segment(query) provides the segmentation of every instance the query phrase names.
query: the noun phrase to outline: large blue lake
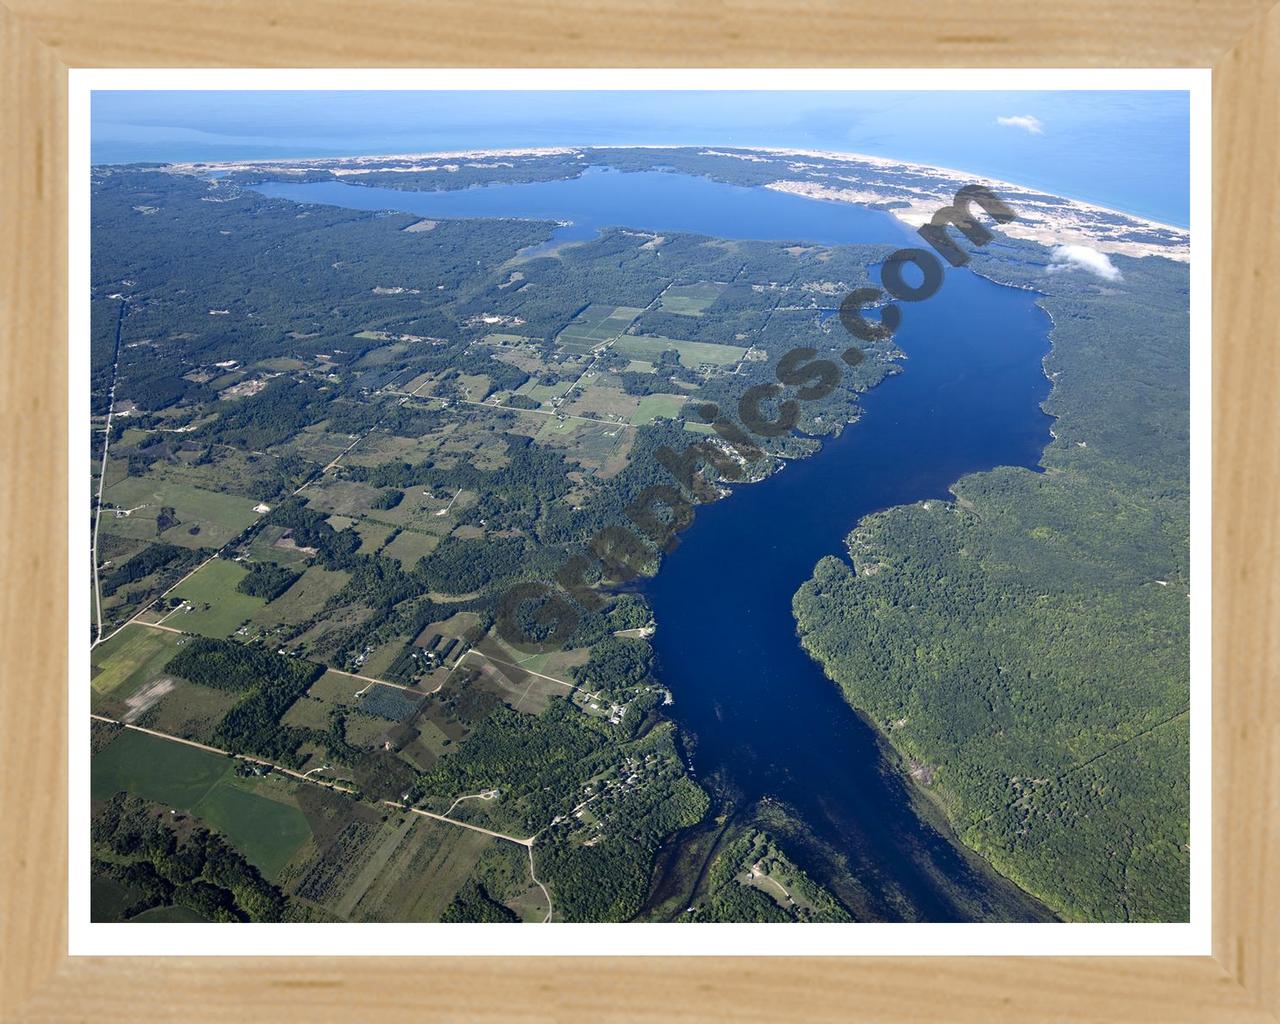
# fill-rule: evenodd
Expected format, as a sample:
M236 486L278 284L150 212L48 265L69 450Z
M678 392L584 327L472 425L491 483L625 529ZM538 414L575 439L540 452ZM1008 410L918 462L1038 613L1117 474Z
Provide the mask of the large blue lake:
M532 147L633 145L779 147L859 153L961 169L1183 226L1189 223L1190 100L1186 91L1118 91L1083 89L1030 92L956 89L893 91L771 89L763 78L759 90L558 90L337 91L111 90L93 92L91 152L93 163L204 161L391 154Z
M265 195L365 210L395 209L432 217L516 217L570 222L556 229L550 245L594 237L602 227L619 226L671 232L682 231L735 239L801 240L831 244L866 242L904 244L916 237L904 224L881 212L849 204L821 202L769 189L734 186L694 176L657 171L625 173L594 166L579 177L569 180L479 186L451 191L415 192L351 185L335 181L300 184L269 182L254 187Z
M1051 423L1039 406L1050 390L1040 362L1048 351L1049 320L1030 292L998 286L965 270L949 269L942 289L926 302L907 305L896 341L907 354L901 371L863 397L861 419L809 459L795 461L763 483L737 487L729 498L699 509L695 521L644 589L654 608L661 677L676 697L670 712L692 741L692 765L742 809L767 797L803 825L793 856L846 899L861 919L935 921L1044 919L1046 911L916 812L904 779L887 762L875 732L843 699L797 641L791 598L823 555L845 556L844 538L863 515L898 504L948 497L950 484L966 473L1006 464L1036 469ZM396 209L433 217L496 216L565 220L559 238L587 238L603 226L835 244L908 242L914 235L885 213L667 173L594 172L572 181L485 187L438 193L401 192L330 183L262 185L258 190L272 196L365 209Z

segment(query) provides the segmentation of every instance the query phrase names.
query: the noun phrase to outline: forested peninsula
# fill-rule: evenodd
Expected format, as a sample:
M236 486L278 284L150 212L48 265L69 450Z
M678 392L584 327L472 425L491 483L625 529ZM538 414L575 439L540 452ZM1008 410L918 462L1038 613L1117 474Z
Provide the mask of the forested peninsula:
M801 641L853 704L881 730L922 793L939 804L965 843L1070 921L1182 921L1189 914L1189 361L1186 266L1159 258L1115 258L1118 280L1055 271L1048 249L1003 240L971 265L996 281L1037 290L1054 324L1045 370L1054 385L1044 408L1057 419L1038 472L1005 467L958 480L951 501L926 501L868 516L847 536L850 560L825 557L793 600Z

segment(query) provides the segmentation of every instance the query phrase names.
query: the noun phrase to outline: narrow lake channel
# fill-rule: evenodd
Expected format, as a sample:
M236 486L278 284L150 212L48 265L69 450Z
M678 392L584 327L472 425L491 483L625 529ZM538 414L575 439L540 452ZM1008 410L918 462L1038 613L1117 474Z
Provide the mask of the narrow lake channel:
M949 486L966 473L1007 465L1036 469L1052 422L1039 406L1050 390L1040 362L1048 351L1049 320L1030 292L997 285L962 269L948 269L942 290L925 302L906 305L896 342L907 353L901 371L862 397L862 418L808 459L794 461L763 483L739 486L728 499L703 507L644 591L654 608L660 677L676 697L668 711L692 741L692 763L700 778L716 780L739 808L767 798L780 804L815 842L787 852L849 903L859 919L902 921L1045 920L1049 913L919 814L904 779L887 761L874 729L855 712L798 643L791 599L824 555L847 556L843 540L861 516L890 506L949 496ZM558 230L555 242L589 237L606 225L737 238L801 240L827 244L909 244L916 236L889 214L658 171L630 174L593 170L579 179L429 193L367 188L332 182L256 186L264 195L362 209L395 209L431 217L504 216L572 221ZM840 867L813 850L837 851Z

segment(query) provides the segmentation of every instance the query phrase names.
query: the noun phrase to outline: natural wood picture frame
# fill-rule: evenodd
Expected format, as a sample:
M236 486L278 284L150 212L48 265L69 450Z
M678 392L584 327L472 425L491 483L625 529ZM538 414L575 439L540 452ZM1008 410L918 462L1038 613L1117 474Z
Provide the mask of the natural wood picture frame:
M0 1010L5 1021L293 1019L534 1020L1278 1021L1280 1011L1280 706L1276 619L1280 601L1275 481L1280 478L1280 361L1273 346L1280 302L1270 271L1279 265L1280 9L1263 0L1113 4L1081 0L1051 5L930 3L689 6L667 0L628 9L559 0L543 7L459 2L259 4L235 0L205 7L171 0L7 0L0 8L4 116L3 257L0 261L0 756ZM1214 71L1214 540L1213 956L1191 958L792 958L586 959L70 958L67 953L67 222L67 172L67 71L74 66L593 66L626 39L625 63L635 66L1213 67Z

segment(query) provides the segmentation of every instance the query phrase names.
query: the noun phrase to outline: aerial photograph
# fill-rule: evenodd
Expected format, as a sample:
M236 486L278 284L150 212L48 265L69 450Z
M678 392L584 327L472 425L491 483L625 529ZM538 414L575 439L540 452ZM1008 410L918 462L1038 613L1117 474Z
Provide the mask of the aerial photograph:
M1187 91L460 91L94 91L91 99L89 338L72 338L72 369L90 380L78 433L89 436L84 523L87 680L89 715L71 723L87 762L89 915L93 923L1178 923L1190 920L1190 105Z

